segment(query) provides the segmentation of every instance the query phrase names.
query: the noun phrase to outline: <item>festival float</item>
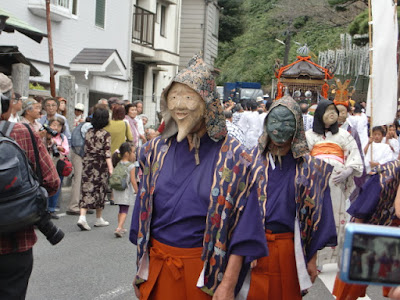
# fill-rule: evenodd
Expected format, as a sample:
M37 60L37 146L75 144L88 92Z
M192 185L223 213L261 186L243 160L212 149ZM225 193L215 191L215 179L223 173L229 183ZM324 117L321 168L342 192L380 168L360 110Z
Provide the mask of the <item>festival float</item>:
M301 55L297 56L297 60L290 64L283 67L278 61L274 68L275 75L277 79L277 90L275 100L278 100L286 94L290 95L297 101L307 100L310 104L316 104L320 98L328 98L329 87L328 80L333 79L335 70L333 64L328 64L325 68L312 61L311 56L308 55L309 51L306 45L298 49L298 53L304 53Z

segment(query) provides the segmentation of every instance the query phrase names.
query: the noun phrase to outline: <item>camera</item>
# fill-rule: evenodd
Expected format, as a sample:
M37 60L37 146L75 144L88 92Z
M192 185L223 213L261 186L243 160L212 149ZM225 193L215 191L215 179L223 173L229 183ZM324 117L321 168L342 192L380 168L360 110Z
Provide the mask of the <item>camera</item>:
M42 216L39 221L35 224L40 231L45 235L47 239L52 245L56 245L57 244L62 240L64 236L64 232L56 226L53 223L50 219L50 214L47 210Z
M396 227L392 227L353 223L346 225L345 237L341 263L340 278L344 282L367 285L371 284L389 286L396 286L400 285L400 228Z
M54 130L47 125L48 124L43 124L41 129L39 131L47 130L45 131L54 137L59 133L55 130Z
M50 147L52 148L52 152L54 157L59 157L60 155L59 150L58 152L57 146L58 145L54 144Z

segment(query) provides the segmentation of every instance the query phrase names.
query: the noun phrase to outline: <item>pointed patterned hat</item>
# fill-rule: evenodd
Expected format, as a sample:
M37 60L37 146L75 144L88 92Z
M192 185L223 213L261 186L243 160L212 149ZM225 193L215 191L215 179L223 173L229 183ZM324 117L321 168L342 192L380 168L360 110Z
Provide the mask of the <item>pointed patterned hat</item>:
M227 135L227 131L223 109L217 94L216 89L215 81L210 70L204 62L200 55L195 55L190 61L187 68L183 69L173 78L171 82L164 90L161 96L161 101L160 103L162 116L165 122L165 129L162 134L162 138L168 138L174 135L179 131L176 123L173 119L167 106L167 95L173 83L176 82L184 84L191 88L199 94L206 104L205 120L208 134L211 139L215 141L218 141L222 139Z

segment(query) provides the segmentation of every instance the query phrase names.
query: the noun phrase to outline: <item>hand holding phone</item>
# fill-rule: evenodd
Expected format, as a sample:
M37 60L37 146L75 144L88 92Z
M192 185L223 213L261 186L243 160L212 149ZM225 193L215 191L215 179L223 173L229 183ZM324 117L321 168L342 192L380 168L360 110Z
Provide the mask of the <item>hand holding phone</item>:
M373 225L351 223L346 226L345 238L341 262L340 277L344 282L368 285L372 284L376 285L393 286L400 286L400 228L396 227L379 226Z

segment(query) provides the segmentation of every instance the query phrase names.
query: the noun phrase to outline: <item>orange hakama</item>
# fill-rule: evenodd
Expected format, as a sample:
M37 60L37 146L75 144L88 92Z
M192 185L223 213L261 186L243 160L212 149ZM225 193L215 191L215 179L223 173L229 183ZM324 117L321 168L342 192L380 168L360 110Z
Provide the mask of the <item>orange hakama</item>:
M202 248L179 248L166 245L151 238L151 244L149 256L149 275L148 280L139 286L140 292L140 300L193 300L210 300L212 297L199 289L196 285L204 264L201 258Z
M252 269L250 288L249 294L247 300L256 300L271 299L275 300L298 299L302 299L297 275L297 271L295 259L294 244L294 233L271 234L268 230L266 234L269 252L269 256L257 260L257 266Z
M337 300L355 300L362 297L365 297L366 293L367 285L363 285L353 284L346 283L339 279L339 276L337 275L335 280L334 287L332 293L335 296ZM389 287L382 287L382 293L384 297L388 297L391 288Z

